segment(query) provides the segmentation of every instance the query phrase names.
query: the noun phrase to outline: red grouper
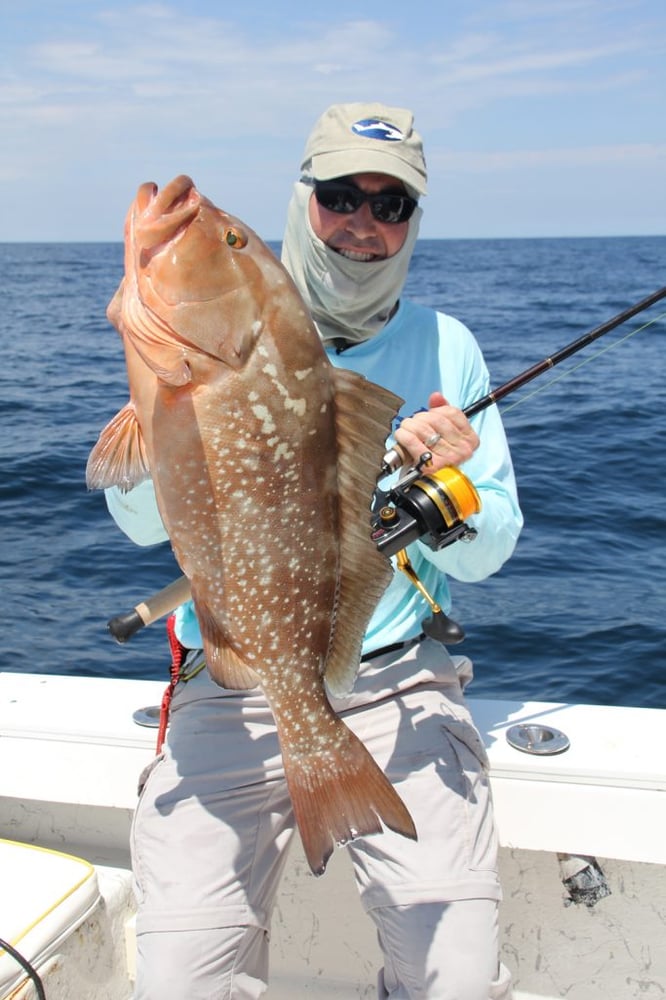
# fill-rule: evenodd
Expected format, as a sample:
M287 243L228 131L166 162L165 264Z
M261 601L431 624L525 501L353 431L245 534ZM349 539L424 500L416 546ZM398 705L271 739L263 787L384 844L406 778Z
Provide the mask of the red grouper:
M190 583L210 675L223 688L247 690L261 686L275 719L289 792L307 859L314 873L322 874L334 845L388 828L416 840L415 827L405 805L367 750L332 709L325 690L342 695L354 684L365 628L393 572L370 538L369 505L390 424L402 400L356 374L332 367L301 297L283 266L252 230L202 197L189 177L179 176L160 190L152 182L140 186L125 225L125 275L108 308L108 317L122 335L131 400L103 430L87 464L89 488L120 487L123 491L152 476L160 512L178 562Z

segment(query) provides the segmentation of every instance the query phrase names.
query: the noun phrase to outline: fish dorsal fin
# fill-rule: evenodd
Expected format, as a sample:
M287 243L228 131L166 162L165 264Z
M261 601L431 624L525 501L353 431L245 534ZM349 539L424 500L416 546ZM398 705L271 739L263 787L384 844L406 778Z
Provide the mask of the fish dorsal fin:
M325 671L325 680L332 695L342 695L350 690L355 679L360 659L362 638L371 616L392 575L391 562L378 551L370 536L370 505L392 420L404 401L387 390L348 370L334 369L337 441L338 445L338 487L340 512L340 579L338 599Z
M134 406L130 400L104 428L89 456L86 471L86 481L89 489L102 489L112 486L118 486L123 492L127 492L150 475L144 441L138 422Z

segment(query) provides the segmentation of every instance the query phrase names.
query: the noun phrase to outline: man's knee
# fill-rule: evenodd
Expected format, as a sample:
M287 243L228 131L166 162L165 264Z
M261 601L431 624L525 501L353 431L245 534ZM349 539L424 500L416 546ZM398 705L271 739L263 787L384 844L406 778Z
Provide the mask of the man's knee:
M263 928L252 927L229 927L143 933L137 937L137 976L134 1000L199 1000L211 1000L211 996L236 1000L257 1000L266 991L268 972L268 934Z
M509 1000L511 993L510 979L505 969L499 965L497 931L496 903L492 900L463 900L450 903L430 903L375 908L371 913L377 925L385 963L379 978L379 996L389 1000Z

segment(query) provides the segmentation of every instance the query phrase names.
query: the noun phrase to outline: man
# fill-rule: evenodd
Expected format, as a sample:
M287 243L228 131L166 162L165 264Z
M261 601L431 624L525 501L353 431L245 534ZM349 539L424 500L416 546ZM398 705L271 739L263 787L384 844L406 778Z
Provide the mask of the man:
M410 545L410 560L426 588L444 610L451 606L446 576L473 582L497 571L512 552L522 524L508 448L497 410L491 407L470 423L461 410L489 391L488 371L472 334L456 320L400 298L422 215L417 199L426 193L426 166L411 112L374 103L329 107L309 137L289 210L282 256L314 318L332 363L355 370L406 399L394 438L410 461L431 450L434 468L461 464L482 498L482 511L471 519L479 535L471 546L457 542L436 553L420 542ZM461 693L471 673L469 660L451 657L442 645L421 635L428 605L405 575L396 572L368 625L357 683L351 695L334 703L398 789L419 831L416 843L389 831L348 843L364 908L376 925L385 963L378 976L378 997L440 1000L506 1000L511 994L508 974L498 960L496 838L483 747ZM263 994L268 977L268 937L271 913L294 824L271 713L261 692L226 691L214 685L203 668L198 625L191 604L176 612L176 635L189 652L175 694L166 750L146 778L133 829L133 860L139 908L137 1000L176 1000L223 997L247 1000ZM156 541L160 528L150 489L138 488L127 499L109 490L108 505L121 526L138 542Z

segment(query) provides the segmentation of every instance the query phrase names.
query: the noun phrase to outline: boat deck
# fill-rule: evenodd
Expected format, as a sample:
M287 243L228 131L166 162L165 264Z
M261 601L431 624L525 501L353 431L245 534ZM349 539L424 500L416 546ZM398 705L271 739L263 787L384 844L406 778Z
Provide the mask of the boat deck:
M505 897L502 909L502 953L516 980L516 999L566 997L571 1000L628 1000L666 994L666 951L662 939L666 915L666 788L662 748L666 711L473 700L469 701L488 750L501 844L501 866ZM155 730L135 725L133 712L159 703L165 685L158 682L11 673L0 674L0 836L54 848L95 862L107 910L129 936L129 952L122 940L118 961L133 963L128 836L135 801L137 776L154 755ZM273 923L269 1000L306 996L347 999L374 997L379 954L372 924L361 911L345 850L336 851L323 878L313 878L298 846L294 849L280 892ZM591 907L571 898L563 884L563 856L596 858L610 893ZM516 725L562 730L571 742L566 752L551 756L537 756L517 750L506 741L506 730ZM98 983L89 1000L127 1000L129 994L105 994Z

